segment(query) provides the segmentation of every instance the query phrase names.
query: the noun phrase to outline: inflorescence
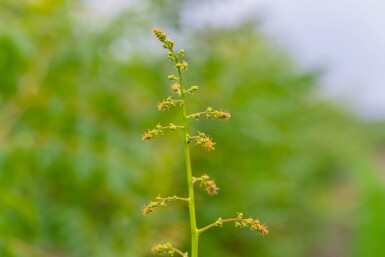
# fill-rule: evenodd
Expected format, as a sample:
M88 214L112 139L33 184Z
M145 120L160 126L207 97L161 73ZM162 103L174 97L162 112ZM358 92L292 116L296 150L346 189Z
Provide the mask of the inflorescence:
M268 230L266 225L260 223L259 219L254 219L250 217L249 218L245 218L243 217L243 213L237 213L237 217L236 218L232 218L226 219L219 218L213 223L209 225L198 230L198 233L201 233L213 227L222 227L223 223L234 222L235 227L238 228L250 228L250 230L255 231L262 236L268 234L269 230Z
M184 201L189 201L189 199L187 198L183 198L175 196L169 197L161 197L159 194L156 198L156 201L150 201L147 205L142 208L142 212L144 216L145 215L152 213L156 211L158 207L162 207L167 206L170 202L179 200Z
M150 201L147 205L143 207L142 212L145 215L155 212L159 207L166 206L172 202L179 200L188 202L190 211L190 215L195 215L190 218L192 246L192 257L198 257L198 240L201 233L213 227L221 226L227 222L234 222L236 228L249 228L263 236L268 233L268 228L257 219L243 217L243 213L238 213L237 218L224 219L220 218L213 223L199 229L196 227L195 214L194 191L193 185L196 184L203 189L210 195L214 195L218 193L219 189L214 180L205 174L200 177L192 177L189 149L188 144L195 141L195 145L200 145L206 151L211 151L215 150L215 143L210 136L198 130L194 135L190 136L188 129L188 119L193 119L198 120L203 116L208 119L228 120L232 117L230 113L221 109L217 110L211 107L207 107L205 111L187 114L186 103L185 104L186 95L193 94L200 88L194 84L187 89L184 88L182 73L188 69L188 63L181 58L184 57L184 50L174 51L175 44L173 40L167 38L167 35L161 30L156 28L152 30L161 43L163 43L163 47L168 50L168 59L175 63L175 68L177 71L177 75L172 74L167 77L171 81L170 90L173 95L180 99L176 99L170 96L158 103L158 110L163 111L169 111L173 107L181 107L183 114L183 126L170 123L168 127L158 124L152 129L143 133L142 140L147 141L163 135L166 130L174 131L178 129L183 130L185 139L185 148L186 164L189 192L189 198L184 198L175 196L165 197L157 196L155 201ZM152 251L155 254L167 254L171 256L177 254L183 257L188 257L188 253L180 251L172 246L170 242L163 244L157 244L153 246Z

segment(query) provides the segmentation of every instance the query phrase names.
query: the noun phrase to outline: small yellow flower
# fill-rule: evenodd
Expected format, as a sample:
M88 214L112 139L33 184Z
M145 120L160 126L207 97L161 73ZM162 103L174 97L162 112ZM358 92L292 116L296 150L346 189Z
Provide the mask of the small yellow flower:
M215 148L214 145L217 144L213 142L211 138L207 137L203 140L202 144L202 148L207 151L211 151L216 149Z

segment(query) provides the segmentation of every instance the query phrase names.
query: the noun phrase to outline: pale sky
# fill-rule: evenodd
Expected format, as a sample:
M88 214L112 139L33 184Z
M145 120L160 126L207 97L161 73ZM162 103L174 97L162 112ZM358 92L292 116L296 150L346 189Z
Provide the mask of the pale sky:
M284 48L288 49L299 65L310 68L321 68L325 71L321 83L325 93L331 97L350 104L350 107L365 117L385 119L385 0L224 0L208 1L191 1L182 13L183 23L186 27L198 28L208 26L235 26L245 19L254 18L262 21L262 29ZM104 13L115 12L123 6L127 8L141 7L140 0L86 0L93 6L99 7Z
M282 46L288 49L299 63L310 68L323 68L326 72L321 83L328 95L349 103L352 108L366 117L375 118L385 118L385 0L229 0L212 3L196 6L200 11L196 12L185 11L186 26L233 26L241 22L245 17L261 19L264 31L273 37Z

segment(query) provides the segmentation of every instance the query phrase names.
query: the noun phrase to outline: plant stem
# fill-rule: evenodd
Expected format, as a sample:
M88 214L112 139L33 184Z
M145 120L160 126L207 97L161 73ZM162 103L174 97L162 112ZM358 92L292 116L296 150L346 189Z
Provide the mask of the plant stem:
M190 201L189 198L184 198L175 196L172 196L168 197L162 197L159 199L167 201L176 200L184 201L188 202Z
M190 201L189 202L190 225L191 241L191 257L198 257L198 244L199 236L197 231L196 218L195 206L194 193L194 189L192 181L192 173L190 152L188 127L187 112L185 97L184 93L181 94L181 99L184 103L182 107L183 118L184 136L185 148L184 146L185 154L186 169L187 177L187 181L189 197ZM184 92L183 79L181 70L178 67L178 75L179 73L181 91ZM176 63L179 63L179 58L176 58Z
M172 249L177 253L183 257L188 257L187 253L184 253L178 249L173 247Z
M224 219L219 222L217 221L202 228L197 230L198 234L200 234L205 231L213 227L219 226L223 223L239 221L247 220L245 219L234 218L230 218L228 219Z

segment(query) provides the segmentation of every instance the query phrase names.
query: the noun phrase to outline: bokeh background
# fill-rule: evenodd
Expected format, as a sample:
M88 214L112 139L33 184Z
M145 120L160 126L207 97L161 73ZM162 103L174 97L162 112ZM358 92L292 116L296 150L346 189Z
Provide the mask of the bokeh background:
M374 257L385 256L385 136L383 119L369 120L358 115L335 98L330 100L322 90L323 70L299 65L288 50L263 30L261 16L228 26L195 26L198 19L182 19L199 1L144 0L124 2L124 9L104 3L104 8L96 8L93 1L37 0L23 1L1 0L0 8L0 257L109 257L116 256L139 257L151 256L150 249L153 243L171 241L180 249L189 250L188 211L182 204L175 204L143 218L141 207L158 195L186 195L182 134L169 134L152 142L141 142L142 132L158 123L180 123L180 111L158 112L155 105L170 94L168 76L173 70L165 51L152 35L152 27L163 27L176 42L176 48L184 47L189 64L188 83L200 85L200 89L191 100L189 108L192 113L209 107L229 109L233 118L227 122L201 120L191 124L194 129L206 132L214 138L217 150L210 153L202 152L199 147L192 147L193 168L196 175L207 173L215 178L221 190L219 195L210 197L197 190L198 223L201 227L221 217L233 217L237 211L259 218L269 226L270 234L262 238L247 230L235 229L231 224L211 230L201 236L200 252L202 256L329 257L333 256Z

